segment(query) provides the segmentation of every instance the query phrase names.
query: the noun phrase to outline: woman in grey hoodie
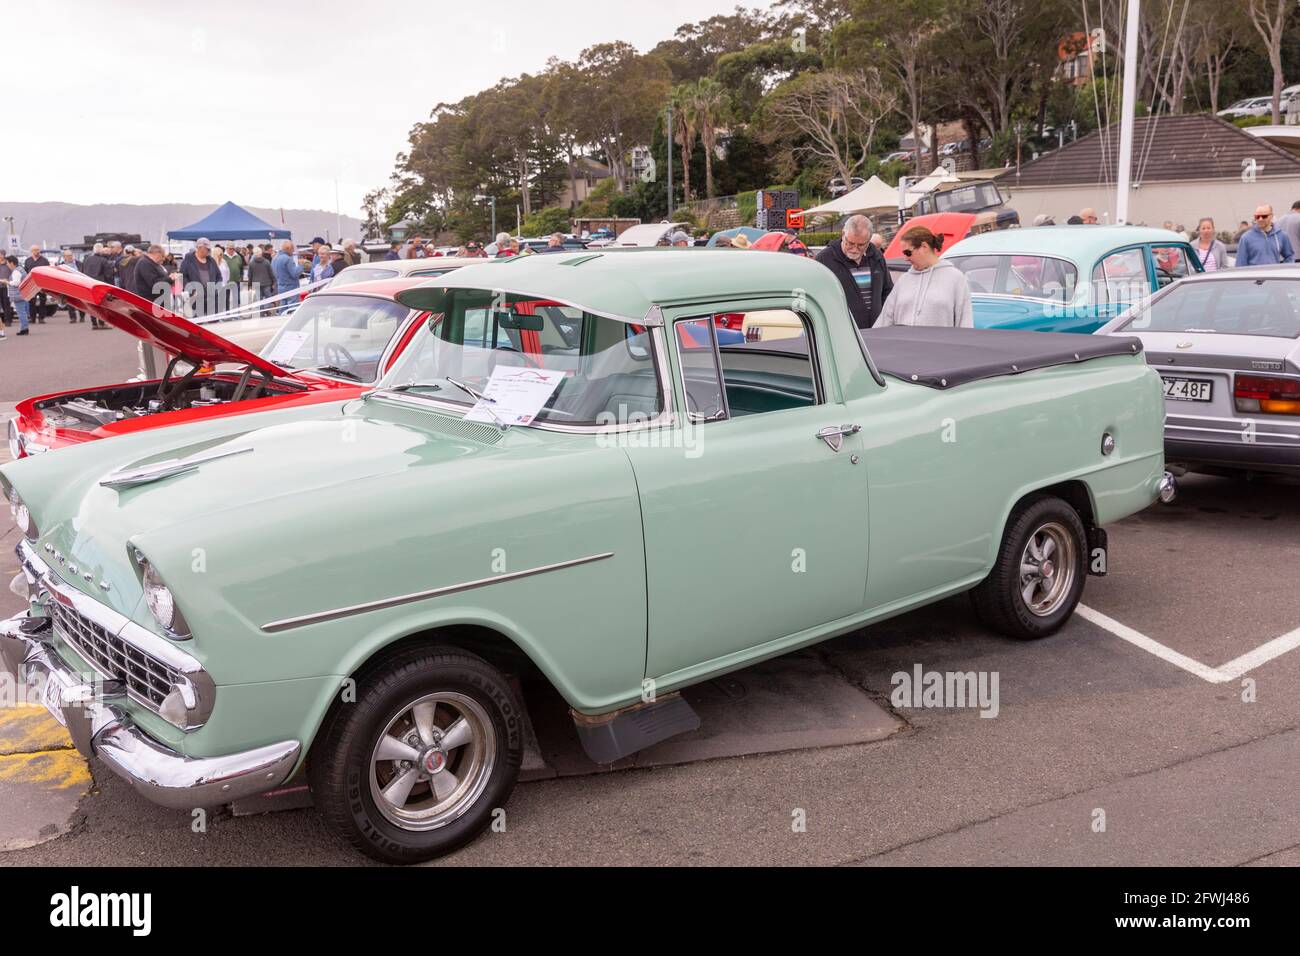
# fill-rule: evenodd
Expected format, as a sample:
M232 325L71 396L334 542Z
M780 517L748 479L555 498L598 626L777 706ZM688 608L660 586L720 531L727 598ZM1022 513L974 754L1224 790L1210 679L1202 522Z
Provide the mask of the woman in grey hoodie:
M921 225L906 230L901 237L902 253L910 259L912 268L896 280L894 286L874 327L878 328L893 325L973 328L973 317L970 290L963 272L939 257L943 239Z

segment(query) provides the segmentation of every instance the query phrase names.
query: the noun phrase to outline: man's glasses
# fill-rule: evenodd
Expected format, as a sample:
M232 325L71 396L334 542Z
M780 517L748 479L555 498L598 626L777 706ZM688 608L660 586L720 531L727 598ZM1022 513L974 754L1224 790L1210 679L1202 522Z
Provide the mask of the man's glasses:
M1272 214L1257 214L1254 217L1255 221L1271 219Z

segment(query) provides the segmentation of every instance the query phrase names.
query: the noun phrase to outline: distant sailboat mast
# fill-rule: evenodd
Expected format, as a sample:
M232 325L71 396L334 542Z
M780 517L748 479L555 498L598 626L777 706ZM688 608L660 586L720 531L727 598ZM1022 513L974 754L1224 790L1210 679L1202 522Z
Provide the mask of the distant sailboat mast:
M1116 206L1115 223L1120 225L1129 223L1129 202L1130 198L1133 137L1135 117L1138 40L1140 13L1140 0L1128 0L1123 67L1120 139L1118 157Z

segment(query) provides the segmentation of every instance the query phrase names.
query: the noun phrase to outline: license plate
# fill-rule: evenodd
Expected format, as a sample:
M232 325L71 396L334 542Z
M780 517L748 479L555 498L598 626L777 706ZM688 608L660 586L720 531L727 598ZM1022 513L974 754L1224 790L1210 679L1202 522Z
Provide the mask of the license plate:
M1212 401L1212 389L1213 385L1212 381L1182 378L1162 377L1165 399L1177 401L1208 402Z
M60 724L66 727L66 721L62 712L62 686L55 678L48 678L43 687L41 694L43 705Z

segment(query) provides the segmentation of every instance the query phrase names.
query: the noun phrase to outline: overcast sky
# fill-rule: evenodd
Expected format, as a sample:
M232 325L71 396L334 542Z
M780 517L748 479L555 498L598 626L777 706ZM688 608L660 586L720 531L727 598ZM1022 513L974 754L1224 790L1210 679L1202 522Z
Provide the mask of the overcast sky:
M551 55L574 59L587 45L621 38L646 51L681 25L733 9L738 0L612 0L575 4L547 0L414 3L391 0L314 0L308 3L232 0L202 5L151 0L43 0L4 4L2 70L9 98L0 143L0 201L237 203L268 207L335 209L335 179L342 213L358 216L363 193L386 183L409 131L439 101L455 101L508 75L539 71ZM767 0L742 0L745 7L767 7Z

